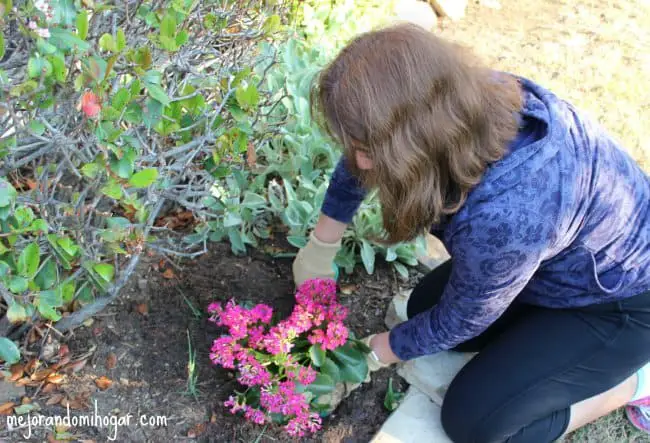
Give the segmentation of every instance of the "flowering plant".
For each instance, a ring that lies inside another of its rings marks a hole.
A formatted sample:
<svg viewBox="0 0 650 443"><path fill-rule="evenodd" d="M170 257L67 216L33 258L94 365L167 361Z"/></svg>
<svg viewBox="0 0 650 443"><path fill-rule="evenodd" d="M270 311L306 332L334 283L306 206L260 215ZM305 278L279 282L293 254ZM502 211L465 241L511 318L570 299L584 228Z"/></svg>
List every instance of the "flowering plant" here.
<svg viewBox="0 0 650 443"><path fill-rule="evenodd" d="M237 371L237 381L244 387L243 392L237 392L224 403L232 413L241 413L249 420L259 424L271 422L284 424L287 432L294 436L303 436L308 432L315 432L320 429L323 417L330 413L332 407L325 398L331 395L339 383L361 383L367 378L368 370L365 355L369 350L364 344L355 339L343 323L348 313L347 309L336 301L336 285L333 280L313 279L301 284L296 294L296 303L290 316L280 321L274 320L272 308L263 304L247 307L239 305L232 300L224 305L213 303L207 308L213 322L228 329L228 333L214 340L210 357L215 364Z"/></svg>

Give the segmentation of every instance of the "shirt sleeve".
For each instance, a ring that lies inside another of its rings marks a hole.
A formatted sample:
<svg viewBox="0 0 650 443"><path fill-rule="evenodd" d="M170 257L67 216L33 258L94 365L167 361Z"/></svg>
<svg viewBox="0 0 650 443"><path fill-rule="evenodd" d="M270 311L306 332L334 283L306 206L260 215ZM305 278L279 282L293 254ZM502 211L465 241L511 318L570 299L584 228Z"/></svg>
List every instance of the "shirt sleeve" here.
<svg viewBox="0 0 650 443"><path fill-rule="evenodd" d="M333 219L343 223L349 224L352 220L359 207L366 196L366 191L362 186L357 177L352 174L346 166L344 157L341 157L333 172L321 209L322 213Z"/></svg>
<svg viewBox="0 0 650 443"><path fill-rule="evenodd" d="M439 303L434 307L417 315L393 328L389 335L389 342L394 353L402 360L406 360L452 348L478 335L500 317L533 276L555 239L555 230L542 216L526 210L500 209L491 208L474 216L455 231L449 242L452 261L452 272Z"/></svg>

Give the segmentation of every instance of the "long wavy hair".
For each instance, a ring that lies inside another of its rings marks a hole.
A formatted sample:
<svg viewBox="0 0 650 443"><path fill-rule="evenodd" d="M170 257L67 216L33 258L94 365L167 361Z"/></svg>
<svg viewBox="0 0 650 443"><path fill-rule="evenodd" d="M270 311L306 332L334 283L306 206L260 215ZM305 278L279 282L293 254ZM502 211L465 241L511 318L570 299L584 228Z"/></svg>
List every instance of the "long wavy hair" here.
<svg viewBox="0 0 650 443"><path fill-rule="evenodd" d="M467 51L415 25L399 24L363 34L352 40L317 77L312 89L312 111L321 118L325 128L344 149L344 156L350 168L361 180L365 187L378 189L386 235L381 241L391 243L412 240L445 216L457 212L465 202L469 193L480 181L488 165L504 156L509 141L516 136L521 99L520 87L516 77L497 73L483 66ZM372 169L363 171L356 167L355 153L358 149L364 151L374 163Z"/></svg>

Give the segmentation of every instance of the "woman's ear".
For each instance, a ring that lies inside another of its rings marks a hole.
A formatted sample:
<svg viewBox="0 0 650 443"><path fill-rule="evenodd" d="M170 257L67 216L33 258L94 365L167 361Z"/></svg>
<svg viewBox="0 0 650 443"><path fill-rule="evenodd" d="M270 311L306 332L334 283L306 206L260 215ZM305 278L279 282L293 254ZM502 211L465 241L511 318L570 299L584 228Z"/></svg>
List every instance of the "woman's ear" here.
<svg viewBox="0 0 650 443"><path fill-rule="evenodd" d="M373 167L373 162L368 153L364 151L360 150L355 150L355 160L357 168L361 170L371 170Z"/></svg>

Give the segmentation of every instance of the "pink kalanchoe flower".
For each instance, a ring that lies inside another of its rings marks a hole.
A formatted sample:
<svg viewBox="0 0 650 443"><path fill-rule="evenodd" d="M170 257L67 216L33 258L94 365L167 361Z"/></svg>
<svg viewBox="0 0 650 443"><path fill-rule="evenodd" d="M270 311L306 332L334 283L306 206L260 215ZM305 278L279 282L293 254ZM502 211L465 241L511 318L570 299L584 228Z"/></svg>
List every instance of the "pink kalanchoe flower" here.
<svg viewBox="0 0 650 443"><path fill-rule="evenodd" d="M308 340L311 344L323 344L325 340L325 333L324 331L320 329L315 329L317 330L313 330L311 334L309 335Z"/></svg>
<svg viewBox="0 0 650 443"><path fill-rule="evenodd" d="M228 400L224 402L224 406L230 409L230 413L235 414L240 411L244 410L244 405L239 404L237 399L233 396L230 396Z"/></svg>
<svg viewBox="0 0 650 443"><path fill-rule="evenodd" d="M324 349L333 350L345 344L347 340L348 336L348 329L341 322L335 321L337 322L330 322L327 327L326 336L323 345Z"/></svg>
<svg viewBox="0 0 650 443"><path fill-rule="evenodd" d="M210 359L216 364L218 364L228 369L234 369L235 366L236 354L241 351L241 346L232 337L224 336L214 340L211 350Z"/></svg>
<svg viewBox="0 0 650 443"><path fill-rule="evenodd" d="M272 317L273 311L269 306L262 304L257 304L251 311L251 315L252 319L267 324L269 323Z"/></svg>
<svg viewBox="0 0 650 443"><path fill-rule="evenodd" d="M300 367L297 378L300 383L306 385L313 383L317 376L317 372L311 367L306 367L302 366L304 367Z"/></svg>
<svg viewBox="0 0 650 443"><path fill-rule="evenodd" d="M271 382L272 377L268 370L251 355L249 355L249 359L238 364L239 375L238 380L242 385L249 386L262 386Z"/></svg>
<svg viewBox="0 0 650 443"><path fill-rule="evenodd" d="M304 307L300 305L296 305L294 308L292 313L288 320L289 323L291 324L298 334L308 331L312 326L312 317L309 311Z"/></svg>
<svg viewBox="0 0 650 443"><path fill-rule="evenodd" d="M266 416L263 411L252 407L246 404L244 414L246 419L250 420L257 424L264 424L266 421Z"/></svg>
<svg viewBox="0 0 650 443"><path fill-rule="evenodd" d="M348 308L345 307L337 303L334 303L328 308L326 316L326 321L336 321L341 322L347 317L348 313Z"/></svg>

